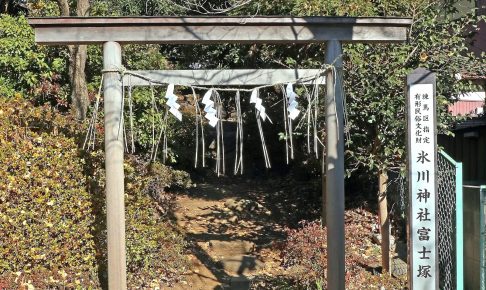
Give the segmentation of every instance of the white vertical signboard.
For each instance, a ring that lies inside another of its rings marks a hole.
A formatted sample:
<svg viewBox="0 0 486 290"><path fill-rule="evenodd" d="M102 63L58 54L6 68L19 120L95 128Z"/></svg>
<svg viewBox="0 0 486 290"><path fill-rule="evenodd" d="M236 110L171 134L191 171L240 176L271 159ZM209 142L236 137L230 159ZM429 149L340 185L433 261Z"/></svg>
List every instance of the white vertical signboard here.
<svg viewBox="0 0 486 290"><path fill-rule="evenodd" d="M436 179L437 158L436 143L435 81L435 75L424 69L417 69L407 77L408 93L408 161L409 183L409 206L410 242L409 253L410 269L409 278L410 288L416 290L431 290L438 289L438 272L436 220L436 194L437 190Z"/></svg>

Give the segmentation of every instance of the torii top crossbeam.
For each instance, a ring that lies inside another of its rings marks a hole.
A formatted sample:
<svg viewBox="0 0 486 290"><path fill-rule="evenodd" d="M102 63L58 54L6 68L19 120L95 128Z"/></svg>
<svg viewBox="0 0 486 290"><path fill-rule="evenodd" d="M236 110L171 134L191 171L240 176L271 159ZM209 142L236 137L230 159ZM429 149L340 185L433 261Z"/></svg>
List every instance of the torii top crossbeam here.
<svg viewBox="0 0 486 290"><path fill-rule="evenodd" d="M56 18L29 18L29 24L35 28L36 42L42 44L99 44L111 41L122 43L160 43L177 44L220 43L312 43L333 40L348 42L400 42L406 40L407 29L412 21L408 18L339 17L58 17Z"/></svg>
<svg viewBox="0 0 486 290"><path fill-rule="evenodd" d="M109 289L123 290L127 288L126 281L125 220L124 205L123 138L119 138L119 129L122 124L122 82L119 74L113 70L122 67L120 44L141 44L145 43L178 44L247 43L255 44L270 43L279 44L302 43L326 43L325 63L334 65L334 71L326 70L326 106L325 110L326 124L326 184L325 188L328 244L327 279L328 288L334 290L344 290L344 258L344 117L342 81L342 42L362 42L366 43L385 42L402 42L407 40L407 31L411 24L411 19L406 18L338 17L209 17L87 17L29 18L29 23L35 30L36 43L51 45L103 44L104 82L106 196L107 200L108 260L108 281ZM221 83L233 78L241 72L226 72L225 77L218 76L212 80ZM261 71L254 74L250 72L242 72L249 76L256 76L260 81L266 73ZM280 71L277 76L271 72L271 79L289 73ZM187 79L187 72L178 72ZM215 77L215 71L207 74Z"/></svg>

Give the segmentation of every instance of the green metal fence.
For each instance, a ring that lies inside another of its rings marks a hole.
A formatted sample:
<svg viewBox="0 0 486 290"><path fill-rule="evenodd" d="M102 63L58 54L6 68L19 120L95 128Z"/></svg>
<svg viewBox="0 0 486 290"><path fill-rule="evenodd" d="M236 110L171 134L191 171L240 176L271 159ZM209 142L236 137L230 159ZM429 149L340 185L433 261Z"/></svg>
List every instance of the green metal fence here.
<svg viewBox="0 0 486 290"><path fill-rule="evenodd" d="M486 251L485 247L486 233L485 223L486 213L486 186L472 186L468 185L464 187L464 267L465 271L464 280L465 290L486 290Z"/></svg>
<svg viewBox="0 0 486 290"><path fill-rule="evenodd" d="M454 160L448 155L444 151L440 151L438 155L438 197L437 202L438 214L437 219L439 271L439 287L443 290L464 290L464 284L463 244L463 203L462 164Z"/></svg>

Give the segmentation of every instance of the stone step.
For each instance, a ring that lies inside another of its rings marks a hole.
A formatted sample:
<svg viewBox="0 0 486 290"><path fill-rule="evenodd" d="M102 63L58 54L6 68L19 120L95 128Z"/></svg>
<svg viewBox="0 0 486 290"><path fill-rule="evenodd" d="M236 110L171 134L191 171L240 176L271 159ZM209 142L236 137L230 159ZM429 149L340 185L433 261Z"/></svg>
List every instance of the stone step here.
<svg viewBox="0 0 486 290"><path fill-rule="evenodd" d="M255 246L253 242L242 240L225 241L217 240L209 240L206 245L207 249L212 255L219 256L242 255L249 254L254 250Z"/></svg>
<svg viewBox="0 0 486 290"><path fill-rule="evenodd" d="M224 257L218 261L226 273L230 275L247 275L255 272L264 268L264 263L256 258L255 256L247 255L236 255L228 257Z"/></svg>
<svg viewBox="0 0 486 290"><path fill-rule="evenodd" d="M251 281L248 277L240 276L236 277L232 277L230 278L230 282L229 289L232 290L249 290Z"/></svg>

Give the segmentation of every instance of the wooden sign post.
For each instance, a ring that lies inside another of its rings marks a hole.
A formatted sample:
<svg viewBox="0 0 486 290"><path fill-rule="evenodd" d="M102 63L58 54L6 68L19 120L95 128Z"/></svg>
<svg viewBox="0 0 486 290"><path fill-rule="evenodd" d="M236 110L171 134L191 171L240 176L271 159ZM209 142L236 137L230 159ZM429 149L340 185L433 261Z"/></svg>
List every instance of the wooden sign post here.
<svg viewBox="0 0 486 290"><path fill-rule="evenodd" d="M409 288L415 290L429 290L438 289L438 279L439 275L437 246L438 236L436 230L437 208L436 204L437 190L437 155L436 132L436 107L435 103L436 83L436 74L420 67L407 76L408 134L408 160L409 194L409 242Z"/></svg>

